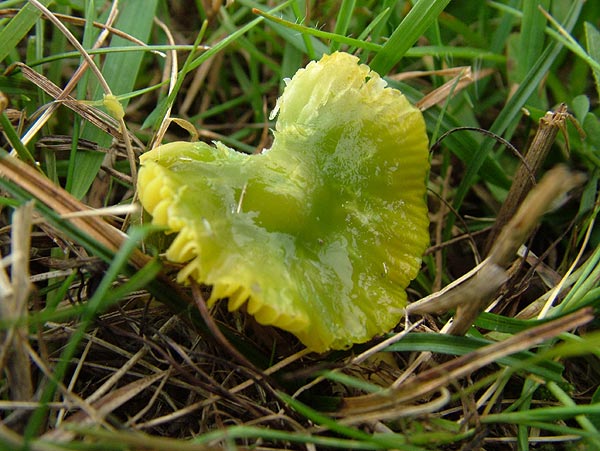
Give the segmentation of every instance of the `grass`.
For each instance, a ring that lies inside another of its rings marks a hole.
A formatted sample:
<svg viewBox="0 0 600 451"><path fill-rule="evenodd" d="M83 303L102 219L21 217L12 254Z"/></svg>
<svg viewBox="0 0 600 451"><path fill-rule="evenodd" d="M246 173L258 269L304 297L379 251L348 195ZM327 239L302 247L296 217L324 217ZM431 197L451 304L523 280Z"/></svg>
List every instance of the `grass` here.
<svg viewBox="0 0 600 451"><path fill-rule="evenodd" d="M0 193L3 268L0 272L0 449L45 450L363 449L440 450L600 450L600 334L595 314L600 306L600 255L597 225L600 136L600 5L596 2L507 1L485 2L340 0L323 2L301 1L176 2L135 0L120 3L74 0L70 2L0 1L1 128ZM352 51L416 103L450 81L450 91L424 112L432 145L429 191L431 246L424 257L423 269L408 291L412 301L432 295L446 304L434 314L410 315L413 324L350 350L318 355L305 353L292 336L257 326L246 316L215 309L211 320L195 307L192 290L174 283L174 266L152 254L166 245L160 232L142 224L134 186L138 155L158 143L184 139L219 140L245 153L268 146L269 113L287 78L310 60L335 50ZM524 215L536 231L525 239L527 255L510 248L509 278L488 297L481 295L492 282L464 282L451 300L436 293L482 262L503 203L511 202L521 157L483 131L502 137L524 155L547 111L555 111L564 103L570 113L558 117L546 157L535 168L539 178L560 162L586 176L556 207L539 219ZM449 317L464 318L468 305L489 306L488 310L469 319L464 337L446 334ZM441 69L468 67L479 76L464 88ZM420 77L397 77L406 72L423 72ZM120 105L105 99L114 94ZM89 206L98 211L82 216ZM55 18L42 14L46 6Z"/></svg>

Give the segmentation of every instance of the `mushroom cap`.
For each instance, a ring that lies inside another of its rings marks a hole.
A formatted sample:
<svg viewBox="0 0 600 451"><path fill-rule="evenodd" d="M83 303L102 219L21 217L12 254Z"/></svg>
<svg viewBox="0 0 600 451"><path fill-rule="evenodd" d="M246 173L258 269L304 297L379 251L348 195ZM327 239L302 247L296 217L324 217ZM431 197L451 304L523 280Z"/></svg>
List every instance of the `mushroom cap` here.
<svg viewBox="0 0 600 451"><path fill-rule="evenodd" d="M186 264L177 276L182 283L189 278L213 287L208 304L227 298L230 312L243 306L261 324L275 326L295 334L309 349L317 352L348 347L390 330L398 323L407 300L405 288L417 274L428 239L428 218L425 198L428 163L428 143L422 114L397 90L388 87L383 79L353 56L339 51L301 69L287 83L274 111L279 113L272 147L257 155L245 155L222 144L176 142L160 146L142 156L138 182L139 198L156 223L178 234L166 252L167 260Z"/></svg>

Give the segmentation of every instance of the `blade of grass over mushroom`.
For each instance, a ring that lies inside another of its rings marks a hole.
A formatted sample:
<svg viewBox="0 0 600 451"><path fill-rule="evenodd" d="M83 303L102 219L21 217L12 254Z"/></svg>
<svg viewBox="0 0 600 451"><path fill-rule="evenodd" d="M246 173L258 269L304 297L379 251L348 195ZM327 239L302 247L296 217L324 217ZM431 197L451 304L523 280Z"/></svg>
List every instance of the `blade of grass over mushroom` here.
<svg viewBox="0 0 600 451"><path fill-rule="evenodd" d="M322 52L317 53L313 44L312 36L306 34L302 34L301 37L303 41L304 45L304 49L311 60L317 59L319 57L324 53ZM304 22L307 20L306 11L301 11L300 7L299 2L292 2L290 6L295 16L295 20L300 22Z"/></svg>
<svg viewBox="0 0 600 451"><path fill-rule="evenodd" d="M336 33L328 32L318 29L313 28L274 16L273 14L265 12L257 8L252 11L276 24L282 25L283 27L300 32L304 34L308 34L322 39L363 49L377 51L381 50L381 45L358 39L347 37Z"/></svg>
<svg viewBox="0 0 600 451"><path fill-rule="evenodd" d="M542 54L531 68L514 94L510 97L490 128L489 132L502 136L512 123L521 116L521 109L527 100L537 88L563 47L562 43L554 41L547 46ZM473 156L469 163L467 170L460 184L457 188L453 205L458 211L468 191L478 178L481 166L495 145L491 139L485 139ZM565 20L565 29L570 30L575 24L583 6L584 1L575 1L572 6ZM444 239L448 239L455 221L455 217L449 216Z"/></svg>
<svg viewBox="0 0 600 451"><path fill-rule="evenodd" d="M353 15L356 4L356 0L343 0L338 12L337 18L335 24L334 33L338 35L346 35ZM333 41L330 45L330 51L332 52L336 51L340 49L340 45L339 41Z"/></svg>
<svg viewBox="0 0 600 451"><path fill-rule="evenodd" d="M413 6L409 12L392 34L373 59L370 66L376 71L382 74L387 74L405 55L408 50L424 32L438 17L450 1L448 0L419 0Z"/></svg>

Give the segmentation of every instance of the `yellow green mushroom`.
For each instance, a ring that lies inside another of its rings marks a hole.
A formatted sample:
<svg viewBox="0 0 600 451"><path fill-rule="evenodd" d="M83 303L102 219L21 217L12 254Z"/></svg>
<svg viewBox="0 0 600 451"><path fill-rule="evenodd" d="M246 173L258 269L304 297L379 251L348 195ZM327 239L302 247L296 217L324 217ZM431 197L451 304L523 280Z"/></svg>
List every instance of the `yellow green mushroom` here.
<svg viewBox="0 0 600 451"><path fill-rule="evenodd" d="M399 321L408 298L404 289L417 274L428 239L428 221L425 195L428 164L428 141L422 114L400 93L351 54L336 52L301 68L287 84L272 114L277 116L272 147L257 155L242 154L217 141L214 146L200 142L176 142L160 146L142 156L138 182L139 198L156 223L178 234L166 252L167 260L184 264L177 279L184 283L190 278L212 287L209 305L226 298L230 312L242 307L260 323L289 331L311 350L318 352L345 348L391 330Z"/></svg>

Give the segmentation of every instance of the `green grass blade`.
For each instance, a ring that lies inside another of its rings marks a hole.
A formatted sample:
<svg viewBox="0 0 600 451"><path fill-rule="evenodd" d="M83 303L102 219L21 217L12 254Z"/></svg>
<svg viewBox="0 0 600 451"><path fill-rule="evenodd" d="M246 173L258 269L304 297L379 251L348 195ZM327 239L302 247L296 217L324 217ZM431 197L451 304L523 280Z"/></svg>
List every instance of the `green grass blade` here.
<svg viewBox="0 0 600 451"><path fill-rule="evenodd" d="M102 72L113 92L117 96L131 92L140 72L142 60L144 55L140 52L128 53L112 52L106 56L102 69ZM154 21L155 13L159 0L129 0L125 3L120 4L120 14L115 27L147 43ZM111 39L111 47L137 47L137 45L123 38L116 36ZM96 95L96 99L102 99L102 94L99 90ZM122 103L125 109L128 103L125 99Z"/></svg>
<svg viewBox="0 0 600 451"><path fill-rule="evenodd" d="M534 65L542 53L544 41L544 31L546 23L545 19L538 7L541 6L545 9L548 9L549 0L539 0L537 1L528 1L523 3L523 12L519 40L519 45L518 74L521 79L525 78L528 72Z"/></svg>
<svg viewBox="0 0 600 451"><path fill-rule="evenodd" d="M385 389L380 386L352 376L342 373L334 371L326 371L319 374L323 377L332 381L334 381L344 385L346 387L351 387L362 391L366 393L374 393L381 392Z"/></svg>
<svg viewBox="0 0 600 451"><path fill-rule="evenodd" d="M31 165L35 165L35 161L33 157L28 148L24 145L14 129L4 110L0 114L0 127L5 134L8 140L17 153L20 158L21 159Z"/></svg>
<svg viewBox="0 0 600 451"><path fill-rule="evenodd" d="M516 318L508 317L487 312L483 312L478 316L476 323L477 326L487 330L491 330L503 333L514 334L536 325L542 324L543 321L529 320L521 320Z"/></svg>
<svg viewBox="0 0 600 451"><path fill-rule="evenodd" d="M600 414L600 404L594 405L586 405L547 407L508 413L491 414L481 418L483 423L497 423L495 422L518 424L530 424L542 422L561 421L569 418L573 418L579 415L593 415Z"/></svg>
<svg viewBox="0 0 600 451"><path fill-rule="evenodd" d="M334 432L338 433L353 439L366 443L372 443L382 447L382 449L395 449L409 451L413 451L422 450L420 448L403 442L404 437L397 435L393 437L388 437L375 435L371 436L360 430L356 429L340 424L332 418L318 412L288 395L280 392L279 396L289 405L300 414L309 419L316 424L323 426Z"/></svg>
<svg viewBox="0 0 600 451"><path fill-rule="evenodd" d="M383 41L387 39L388 35L387 30L389 21L393 14L395 8L397 4L397 0L382 0L384 1L378 2L383 13L382 21L381 19L375 26L370 36L370 40L378 43Z"/></svg>
<svg viewBox="0 0 600 451"><path fill-rule="evenodd" d="M317 445L321 449L374 450L384 449L379 445L368 442L314 434L309 432L291 432L272 428L242 425L219 428L197 436L189 440L178 439L147 434L137 431L110 431L105 429L84 427L73 425L69 429L85 436L94 437L99 441L120 450L126 445L128 449L153 449L157 451L204 451L209 449L237 449L233 447L224 448L215 444L221 442L229 443L237 439L249 441L262 441L292 443ZM422 448L413 447L409 448L403 447L394 449L413 451L426 451Z"/></svg>
<svg viewBox="0 0 600 451"><path fill-rule="evenodd" d="M244 35L240 35L236 40L236 44L247 51L248 51L251 61L256 64L263 64L275 72L279 70L278 64L268 56L253 43L253 39ZM235 33L237 30L237 25L235 22L235 18L228 14L225 10L221 10L221 23L227 34Z"/></svg>
<svg viewBox="0 0 600 451"><path fill-rule="evenodd" d="M291 30L297 31L303 34L309 34L316 37L334 42L367 50L378 51L383 47L381 45L370 42L348 37L334 33L309 27L287 20L283 19L272 14L261 11L258 14L274 23L282 26Z"/></svg>
<svg viewBox="0 0 600 451"><path fill-rule="evenodd" d="M600 414L600 409L597 412L590 414L589 413L577 415L576 414L575 419L584 431L585 430L591 434L590 440L596 449L600 449L600 434L598 430L594 425L587 415L591 415L592 416ZM554 382L548 382L547 387L556 399L566 407L575 408L579 406L576 403L559 385ZM586 407L585 405L578 407Z"/></svg>
<svg viewBox="0 0 600 451"><path fill-rule="evenodd" d="M369 38L377 27L384 23L384 19L388 17L390 12L390 8L388 7L381 12L364 28L358 37L359 42L364 42L369 40ZM357 48L354 46L350 46L347 51L350 53L355 53ZM362 55L365 61L367 59L368 52Z"/></svg>
<svg viewBox="0 0 600 451"><path fill-rule="evenodd" d="M425 31L437 18L451 0L419 0L392 34L371 62L371 68L382 75L386 74L396 65L409 49Z"/></svg>
<svg viewBox="0 0 600 451"><path fill-rule="evenodd" d="M559 41L576 55L583 60L595 71L600 71L600 62L596 59L591 57L583 48L553 17L549 16L550 21L559 31L551 30L547 31L555 40Z"/></svg>
<svg viewBox="0 0 600 451"><path fill-rule="evenodd" d="M0 61L3 61L18 44L27 34L41 16L41 12L37 8L30 4L26 4L19 12L16 16L12 18L5 27L0 30ZM52 0L39 0L42 5L47 6Z"/></svg>
<svg viewBox="0 0 600 451"><path fill-rule="evenodd" d="M343 0L338 13L335 27L333 32L338 35L346 35L349 26L351 21L353 12L356 5L356 0ZM339 50L341 44L337 41L333 41L330 46L330 51L333 52Z"/></svg>
<svg viewBox="0 0 600 451"><path fill-rule="evenodd" d="M105 299L105 303L110 304L119 301L132 292L142 289L149 285L151 281L155 280L155 279L161 270L162 266L158 260L151 260L148 264L138 271L137 271L124 283L116 287L106 294ZM135 235L135 231L131 235Z"/></svg>
<svg viewBox="0 0 600 451"><path fill-rule="evenodd" d="M404 56L407 58L421 58L425 56L434 56L440 58L444 58L448 59L457 58L469 59L477 61L488 61L496 63L506 63L506 57L498 53L486 51L477 48L460 46L462 47L457 47L441 45L437 45L433 46L423 46L411 48L407 50Z"/></svg>
<svg viewBox="0 0 600 451"><path fill-rule="evenodd" d="M530 379L525 379L521 393L519 407L519 411L528 411L530 408L535 388L537 388L538 384ZM530 433L529 429L526 425L518 424L517 439L518 446L519 451L529 451L529 440Z"/></svg>
<svg viewBox="0 0 600 451"><path fill-rule="evenodd" d="M447 14L447 15L442 14L438 20L442 27L450 30L463 38L468 46L481 47L482 50L489 47L489 45L483 33L475 30L468 24L459 19L459 17Z"/></svg>
<svg viewBox="0 0 600 451"><path fill-rule="evenodd" d="M404 352L409 351L428 351L450 355L464 355L491 344L494 342L485 339L472 337L452 336L441 334L432 334L410 333L405 336L402 340L386 348L386 351ZM525 366L525 362L529 362L533 359L539 359L536 355L528 351L524 351L499 359L498 363L510 367L520 367L533 374L539 375L551 381L562 382L562 365L556 363L548 360L539 362Z"/></svg>
<svg viewBox="0 0 600 451"><path fill-rule="evenodd" d="M596 63L600 63L600 33L594 25L585 21L584 28L586 39L586 45L589 55ZM600 96L600 72L597 68L593 68L594 77L597 94Z"/></svg>
<svg viewBox="0 0 600 451"><path fill-rule="evenodd" d="M187 71L191 71L198 67L209 58L223 50L242 36L262 22L264 20L261 16L260 16L243 26L222 40L213 45L206 51L196 58L192 60L187 68ZM270 14L274 13L288 6L293 0L288 0L269 11ZM258 14L264 14L259 11L254 11Z"/></svg>

